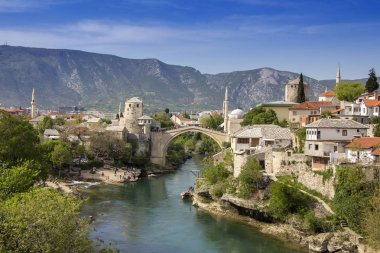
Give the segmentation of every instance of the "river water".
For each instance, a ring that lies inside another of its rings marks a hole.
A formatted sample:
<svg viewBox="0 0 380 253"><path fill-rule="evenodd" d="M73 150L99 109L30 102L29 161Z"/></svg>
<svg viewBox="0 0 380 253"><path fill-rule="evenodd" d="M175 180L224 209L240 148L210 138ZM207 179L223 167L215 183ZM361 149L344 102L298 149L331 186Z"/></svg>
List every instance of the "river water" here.
<svg viewBox="0 0 380 253"><path fill-rule="evenodd" d="M200 157L195 157L188 160L177 172L163 176L147 178L135 183L123 186L101 185L93 186L85 190L88 198L82 210L82 215L92 215L95 219L94 225L96 229L91 234L92 238L102 239L106 242L112 242L121 252L142 253L154 253L217 252L237 253L241 252L264 253L291 253L304 252L274 239L269 236L260 233L252 227L243 223L212 215L195 208L188 202L182 201L180 194L194 183L195 178L190 171L200 168Z"/></svg>

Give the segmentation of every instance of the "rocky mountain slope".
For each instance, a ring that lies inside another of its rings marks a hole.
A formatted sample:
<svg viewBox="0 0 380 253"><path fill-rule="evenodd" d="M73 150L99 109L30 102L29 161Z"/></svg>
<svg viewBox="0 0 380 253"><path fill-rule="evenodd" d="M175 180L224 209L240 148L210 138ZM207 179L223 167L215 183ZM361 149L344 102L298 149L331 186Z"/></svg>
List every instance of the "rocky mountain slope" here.
<svg viewBox="0 0 380 253"><path fill-rule="evenodd" d="M110 55L106 55L73 50L57 49L46 49L6 46L0 46L0 103L4 105L14 105L29 106L32 88L36 89L38 108L55 108L59 106L67 106L82 105L88 108L93 108L116 111L119 103L132 96L138 96L144 99L147 110L152 111L161 110L167 107L176 110L184 109L193 110L210 108L215 109L221 108L225 87L229 87L230 91L229 95L233 106L248 109L258 103L271 101L282 100L284 95L284 88L288 80L297 78L300 74L267 68L218 74L214 75L201 73L195 68L166 64L156 59L128 59ZM315 97L325 89L325 85L314 79L305 77L305 81L311 84L311 96Z"/></svg>

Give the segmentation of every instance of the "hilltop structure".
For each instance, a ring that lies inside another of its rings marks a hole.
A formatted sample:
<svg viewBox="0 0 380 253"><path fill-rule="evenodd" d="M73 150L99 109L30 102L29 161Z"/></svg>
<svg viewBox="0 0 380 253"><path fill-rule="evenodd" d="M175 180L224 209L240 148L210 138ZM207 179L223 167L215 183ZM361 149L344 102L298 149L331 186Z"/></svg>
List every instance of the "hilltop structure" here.
<svg viewBox="0 0 380 253"><path fill-rule="evenodd" d="M290 102L297 103L297 98L298 88L300 80L298 77L297 79L291 80L289 80L285 87L285 102ZM309 84L305 82L304 83L304 88L306 101L309 100Z"/></svg>

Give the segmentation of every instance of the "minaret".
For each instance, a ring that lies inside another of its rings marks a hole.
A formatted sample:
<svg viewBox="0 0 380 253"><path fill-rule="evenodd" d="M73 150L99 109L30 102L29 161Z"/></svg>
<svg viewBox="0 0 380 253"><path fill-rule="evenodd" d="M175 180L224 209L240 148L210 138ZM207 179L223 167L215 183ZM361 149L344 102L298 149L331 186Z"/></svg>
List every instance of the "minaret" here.
<svg viewBox="0 0 380 253"><path fill-rule="evenodd" d="M121 117L121 101L119 104L118 116L119 114L119 120Z"/></svg>
<svg viewBox="0 0 380 253"><path fill-rule="evenodd" d="M336 84L340 83L341 81L340 66L339 64L338 67L336 78Z"/></svg>
<svg viewBox="0 0 380 253"><path fill-rule="evenodd" d="M225 96L223 104L224 123L224 132L228 133L228 102L229 104L228 97L228 87L226 87L225 94Z"/></svg>
<svg viewBox="0 0 380 253"><path fill-rule="evenodd" d="M36 106L35 91L33 87L32 94L31 109L31 118L35 118L37 116L36 113Z"/></svg>

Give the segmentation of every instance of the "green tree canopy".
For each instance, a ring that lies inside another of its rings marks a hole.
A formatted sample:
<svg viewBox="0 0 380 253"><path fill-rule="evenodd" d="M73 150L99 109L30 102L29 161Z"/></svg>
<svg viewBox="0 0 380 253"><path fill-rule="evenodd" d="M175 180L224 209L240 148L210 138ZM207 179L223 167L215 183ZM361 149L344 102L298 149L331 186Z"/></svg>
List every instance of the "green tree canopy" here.
<svg viewBox="0 0 380 253"><path fill-rule="evenodd" d="M27 190L32 187L37 180L46 175L46 174L42 166L38 163L27 161L20 165L7 168L0 168L0 200L8 197L15 193L23 192Z"/></svg>
<svg viewBox="0 0 380 253"><path fill-rule="evenodd" d="M249 198L253 192L254 193L257 189L257 185L260 181L262 178L261 167L259 163L256 159L252 158L251 158L247 160L247 162L241 167L241 172L238 178L239 186L239 196L245 198Z"/></svg>
<svg viewBox="0 0 380 253"><path fill-rule="evenodd" d="M223 122L224 121L223 117L219 114L216 113L202 118L200 119L200 123L205 127L207 128L214 129L216 130Z"/></svg>
<svg viewBox="0 0 380 253"><path fill-rule="evenodd" d="M364 215L363 224L362 224L364 232L366 239L371 246L378 250L380 250L380 188L378 187L376 192L374 196L367 207Z"/></svg>
<svg viewBox="0 0 380 253"><path fill-rule="evenodd" d="M170 116L168 113L164 112L158 112L152 115L151 116L151 117L160 123L162 128L169 128L174 126L173 122L171 121Z"/></svg>
<svg viewBox="0 0 380 253"><path fill-rule="evenodd" d="M42 121L40 123L39 121L38 127L38 131L42 134L47 129L52 129L54 124L53 118L52 120L50 117L51 116L44 116Z"/></svg>
<svg viewBox="0 0 380 253"><path fill-rule="evenodd" d="M55 167L61 168L65 165L67 165L71 163L72 159L72 153L70 148L67 144L63 142L59 142L56 146L55 144L53 151L51 153L51 161Z"/></svg>
<svg viewBox="0 0 380 253"><path fill-rule="evenodd" d="M17 194L10 198L4 201L0 207L0 252L29 252L33 253L44 252L54 252L58 253L73 252L95 252L92 243L88 236L89 231L88 222L80 217L80 206L81 202L73 197L65 196L55 190L46 188L34 188L31 191Z"/></svg>
<svg viewBox="0 0 380 253"><path fill-rule="evenodd" d="M10 165L15 165L21 161L19 160L35 160L40 157L38 148L39 140L38 134L36 130L25 119L7 114L4 114L0 119L0 162L4 162Z"/></svg>
<svg viewBox="0 0 380 253"><path fill-rule="evenodd" d="M304 89L303 74L301 73L300 75L298 87L297 94L297 103L302 103L306 101L305 91Z"/></svg>
<svg viewBox="0 0 380 253"><path fill-rule="evenodd" d="M252 109L244 115L243 120L241 124L243 126L259 124L272 124L281 125L281 124L278 120L276 113L271 109L266 110L266 109L260 106Z"/></svg>
<svg viewBox="0 0 380 253"><path fill-rule="evenodd" d="M308 205L313 201L310 197L296 189L281 183L277 182L273 182L270 187L271 196L269 202L268 208L273 217L284 220L289 214L304 213L308 209Z"/></svg>
<svg viewBox="0 0 380 253"><path fill-rule="evenodd" d="M365 87L366 91L371 92L372 92L378 89L379 87L379 85L377 81L376 73L374 68L371 68L369 72L369 77L366 83Z"/></svg>
<svg viewBox="0 0 380 253"><path fill-rule="evenodd" d="M373 196L374 188L374 183L368 182L366 179L365 173L363 169L355 166L344 168L337 168L337 184L335 189L334 204L337 214L341 217L345 219L351 228L361 233L361 223L363 219L364 211L368 205L371 196Z"/></svg>
<svg viewBox="0 0 380 253"><path fill-rule="evenodd" d="M338 83L335 89L335 92L338 99L342 101L346 101L351 102L355 101L355 99L365 91L365 87L363 84L356 82L347 82L343 83Z"/></svg>

